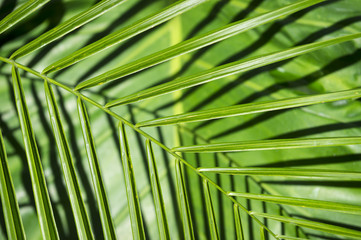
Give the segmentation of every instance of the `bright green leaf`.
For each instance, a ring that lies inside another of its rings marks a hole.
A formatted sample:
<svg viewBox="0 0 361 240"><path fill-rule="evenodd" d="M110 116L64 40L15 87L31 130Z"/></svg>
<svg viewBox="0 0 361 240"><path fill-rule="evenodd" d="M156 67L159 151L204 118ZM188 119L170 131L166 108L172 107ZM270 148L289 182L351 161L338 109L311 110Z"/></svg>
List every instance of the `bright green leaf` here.
<svg viewBox="0 0 361 240"><path fill-rule="evenodd" d="M260 213L252 212L253 215L270 219L287 223L289 223L304 227L327 232L332 233L343 236L359 239L361 238L361 232L351 229L349 229L333 225L307 220L298 219L289 217L280 216L264 213Z"/></svg>
<svg viewBox="0 0 361 240"><path fill-rule="evenodd" d="M103 231L104 237L106 239L116 239L115 229L114 228L110 211L106 192L101 174L100 166L99 165L92 133L88 116L86 108L84 102L79 97L77 102L78 106L78 112L84 140L84 144L86 149L89 165L91 172L94 189L98 204Z"/></svg>
<svg viewBox="0 0 361 240"><path fill-rule="evenodd" d="M48 109L52 127L59 154L60 159L66 185L77 229L79 239L93 239L93 236L89 221L85 207L77 178L75 171L71 154L67 140L63 128L63 124L59 112L54 94L52 89L47 80L44 81L46 100L48 105Z"/></svg>
<svg viewBox="0 0 361 240"><path fill-rule="evenodd" d="M207 0L181 0L158 12L150 16L146 17L127 27L121 29L115 32L110 34L103 38L91 44L86 46L67 56L51 64L43 70L43 74L48 74L62 69L78 62L91 56L112 46L120 43L160 24L206 1Z"/></svg>
<svg viewBox="0 0 361 240"><path fill-rule="evenodd" d="M196 50L210 45L231 37L235 35L248 30L283 17L321 2L325 0L301 0L301 1L253 18L236 22L188 40L180 43L168 48L145 57L130 63L106 72L100 75L82 82L75 87L76 90L87 88L114 80L150 67L169 60L173 58Z"/></svg>
<svg viewBox="0 0 361 240"><path fill-rule="evenodd" d="M103 0L85 11L75 16L40 36L24 46L20 48L11 55L10 59L17 59L30 53L50 43L72 31L82 26L92 20L100 16L121 3L125 0Z"/></svg>
<svg viewBox="0 0 361 240"><path fill-rule="evenodd" d="M332 202L328 201L316 200L300 198L291 197L277 196L262 194L241 193L237 192L229 192L228 196L233 196L238 197L269 202L280 204L290 205L297 206L313 208L332 211L338 212L342 212L352 214L361 215L361 206Z"/></svg>
<svg viewBox="0 0 361 240"><path fill-rule="evenodd" d="M22 5L13 12L8 15L3 19L0 22L0 34L7 30L7 29L11 28L20 21L25 18L38 9L48 2L50 1L48 0L28 0L27 2Z"/></svg>
<svg viewBox="0 0 361 240"><path fill-rule="evenodd" d="M124 177L127 193L128 206L131 224L133 235L133 239L141 240L145 238L143 223L139 201L136 185L134 172L132 163L131 158L129 146L124 125L121 121L119 124L119 128L120 146L122 154L122 161Z"/></svg>
<svg viewBox="0 0 361 240"><path fill-rule="evenodd" d="M40 157L35 137L30 118L20 77L18 70L14 65L12 71L12 75L15 99L17 109L25 148L31 178L38 218L42 233L43 239L59 239L58 233L53 213L45 180L44 173L42 169Z"/></svg>
<svg viewBox="0 0 361 240"><path fill-rule="evenodd" d="M172 149L175 152L230 152L249 151L272 150L285 149L308 148L318 147L335 146L354 145L361 144L361 137L336 137L332 138L326 138L292 139L285 139L263 140L244 141L236 142L219 143L198 145L190 146L184 146L176 147Z"/></svg>
<svg viewBox="0 0 361 240"><path fill-rule="evenodd" d="M8 166L6 153L5 146L2 135L1 128L0 131L0 190L0 197L2 204L2 209L4 213L4 221L6 226L7 234L9 239L20 239L18 240L26 239L22 221L19 211L19 206L18 202L16 198L15 191L11 175Z"/></svg>

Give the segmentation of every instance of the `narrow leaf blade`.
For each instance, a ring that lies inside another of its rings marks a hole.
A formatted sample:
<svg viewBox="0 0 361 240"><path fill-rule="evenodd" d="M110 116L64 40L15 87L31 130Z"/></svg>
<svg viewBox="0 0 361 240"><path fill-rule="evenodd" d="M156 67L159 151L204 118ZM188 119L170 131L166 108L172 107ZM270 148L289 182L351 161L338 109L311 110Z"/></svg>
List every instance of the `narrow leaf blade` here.
<svg viewBox="0 0 361 240"><path fill-rule="evenodd" d="M175 166L176 176L177 190L178 199L180 207L183 225L184 235L185 235L185 239L189 240L193 240L194 239L193 226L188 201L183 174L182 171L182 167L181 163L177 158L176 161Z"/></svg>
<svg viewBox="0 0 361 240"><path fill-rule="evenodd" d="M235 224L235 228L236 232L237 240L244 240L244 236L243 231L241 219L239 212L239 208L237 204L235 204L233 205L233 209Z"/></svg>
<svg viewBox="0 0 361 240"><path fill-rule="evenodd" d="M84 47L69 55L51 64L43 70L43 74L48 74L62 69L76 63L110 47L120 43L143 32L160 24L188 10L206 1L207 0L181 0L158 12L150 16L146 17L127 27L121 29L89 45Z"/></svg>
<svg viewBox="0 0 361 240"><path fill-rule="evenodd" d="M252 212L253 215L270 219L282 222L294 224L299 226L313 229L317 230L331 233L343 236L359 239L361 238L361 232L356 230L346 228L328 224L307 220L299 219L288 217L275 215L264 213L260 213Z"/></svg>
<svg viewBox="0 0 361 240"><path fill-rule="evenodd" d="M165 210L163 196L159 178L155 159L153 149L151 143L149 139L148 138L146 142L147 150L148 161L149 167L149 171L151 179L151 184L153 195L154 203L155 207L158 226L160 238L162 240L166 239L170 239L168 223Z"/></svg>
<svg viewBox="0 0 361 240"><path fill-rule="evenodd" d="M65 181L74 217L78 235L79 239L93 239L93 235L91 230L89 221L88 217L82 197L74 166L69 147L65 134L54 94L51 87L45 78L44 82L46 99L48 105L48 109L52 127L59 154L60 159Z"/></svg>
<svg viewBox="0 0 361 240"><path fill-rule="evenodd" d="M351 99L356 99L361 97L361 88L348 90L330 93L314 95L303 97L298 97L272 101L252 103L219 108L174 115L151 120L138 123L137 126L142 127L157 126L189 122L202 121L250 114L259 113L292 108L322 103Z"/></svg>
<svg viewBox="0 0 361 240"><path fill-rule="evenodd" d="M212 203L211 194L209 190L209 186L207 180L204 179L203 182L203 187L206 205L207 213L208 217L208 221L210 229L211 237L214 240L219 239L218 231L214 213L213 205Z"/></svg>
<svg viewBox="0 0 361 240"><path fill-rule="evenodd" d="M206 172L219 174L242 175L250 175L271 176L275 176L300 177L309 179L312 178L327 178L341 180L348 180L361 181L361 172L341 171L332 170L316 169L311 169L289 168L272 168L258 167L240 168L236 168L230 167L232 168L198 168L198 172Z"/></svg>
<svg viewBox="0 0 361 240"><path fill-rule="evenodd" d="M29 43L19 49L12 54L10 58L13 59L17 59L30 53L50 43L72 31L82 26L92 20L100 16L121 3L125 0L103 0L85 11L71 18L63 23L43 34Z"/></svg>
<svg viewBox="0 0 361 240"><path fill-rule="evenodd" d="M0 196L2 204L2 209L4 213L4 219L6 227L7 235L9 239L17 239L21 240L26 239L23 225L19 210L19 205L17 200L13 183L7 162L7 157L4 143L1 130L0 128L0 190Z"/></svg>
<svg viewBox="0 0 361 240"><path fill-rule="evenodd" d="M91 130L90 123L85 105L81 98L79 97L77 102L79 117L83 135L86 150L93 183L94 191L96 196L104 235L105 239L116 239L116 236L110 211L106 192L102 177L94 142Z"/></svg>
<svg viewBox="0 0 361 240"><path fill-rule="evenodd" d="M0 34L4 32L22 20L41 7L48 2L50 1L48 0L28 0L27 2L22 5L3 19L0 22Z"/></svg>
<svg viewBox="0 0 361 240"><path fill-rule="evenodd" d="M158 96L179 90L203 84L236 74L241 73L274 63L289 59L301 55L315 51L325 47L344 42L353 40L361 37L361 33L357 33L323 41L307 44L276 52L237 61L197 73L189 76L181 77L172 81L147 89L141 91L112 101L106 104L106 107L111 107L123 104L127 104L149 98Z"/></svg>
<svg viewBox="0 0 361 240"><path fill-rule="evenodd" d="M43 238L46 239L59 239L58 232L54 218L53 210L52 209L43 171L39 153L27 106L23 88L22 87L20 76L17 68L13 64L12 73L15 101L21 128L29 169L34 195L38 218Z"/></svg>
<svg viewBox="0 0 361 240"><path fill-rule="evenodd" d="M290 240L306 240L308 239L302 238L294 237L282 235L277 235L278 240L279 239Z"/></svg>
<svg viewBox="0 0 361 240"><path fill-rule="evenodd" d="M123 170L127 194L128 206L130 217L131 224L133 235L133 239L145 239L145 235L144 230L142 218L138 195L136 185L132 162L128 143L124 124L120 121L119 126L120 145L122 156L122 160Z"/></svg>
<svg viewBox="0 0 361 240"><path fill-rule="evenodd" d="M265 234L264 228L262 227L260 227L260 234L261 240L265 240L266 239Z"/></svg>
<svg viewBox="0 0 361 240"><path fill-rule="evenodd" d="M76 90L84 89L120 78L139 71L169 60L173 58L196 50L210 45L228 38L240 33L288 15L321 2L325 0L303 0L298 2L276 10L250 19L238 21L197 37L192 38L168 48L150 55L130 63L114 69L95 77L82 82L75 87Z"/></svg>
<svg viewBox="0 0 361 240"><path fill-rule="evenodd" d="M190 146L182 146L173 148L172 151L177 152L229 152L252 151L270 150L289 149L308 148L333 146L354 145L361 144L361 137L332 137L330 138L317 138L285 139L263 140L244 141L209 144L196 145Z"/></svg>
<svg viewBox="0 0 361 240"><path fill-rule="evenodd" d="M275 196L263 194L240 193L238 192L229 192L228 195L231 196L239 197L256 200L260 200L262 201L280 204L290 205L297 206L313 208L331 211L340 212L351 214L361 215L361 206L339 203L327 201L307 199L301 198L289 197L279 196Z"/></svg>

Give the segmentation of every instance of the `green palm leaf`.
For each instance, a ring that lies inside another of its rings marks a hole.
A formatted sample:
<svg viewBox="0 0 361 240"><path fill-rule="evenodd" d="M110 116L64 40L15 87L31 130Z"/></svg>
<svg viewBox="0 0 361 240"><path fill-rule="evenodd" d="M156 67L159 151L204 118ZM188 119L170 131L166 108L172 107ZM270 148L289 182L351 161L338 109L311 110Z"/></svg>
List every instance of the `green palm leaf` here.
<svg viewBox="0 0 361 240"><path fill-rule="evenodd" d="M357 215L361 214L361 207L353 205L325 201L308 199L289 197L280 196L276 196L261 194L242 193L234 192L229 192L228 195L232 196L264 201L267 202L297 206L314 208L328 210L330 211L343 212L351 214L357 214Z"/></svg>
<svg viewBox="0 0 361 240"><path fill-rule="evenodd" d="M292 108L328 102L350 99L355 99L359 98L361 93L360 89L355 89L351 90L337 92L303 97L299 97L266 102L254 103L218 108L214 109L188 113L175 115L146 121L136 124L140 127L144 127L165 125L179 123L199 121L209 120L227 117L258 113L271 111Z"/></svg>
<svg viewBox="0 0 361 240"><path fill-rule="evenodd" d="M3 19L0 22L0 34L12 27L23 19L25 18L33 12L40 8L50 0L29 0L18 8L13 12L8 15Z"/></svg>
<svg viewBox="0 0 361 240"><path fill-rule="evenodd" d="M360 231L352 230L340 227L322 223L314 222L315 221L304 220L287 217L271 215L272 214L258 213L254 212L251 214L258 216L283 222L288 223L295 224L301 226L318 230L323 231L334 233L338 235L341 235L357 239L361 237L361 233Z"/></svg>
<svg viewBox="0 0 361 240"><path fill-rule="evenodd" d="M76 0L48 1L4 1L0 3L0 30L1 36L0 63L0 125L5 137L0 136L1 175L0 180L2 207L5 221L0 223L0 238L64 239L117 239L339 239L360 238L360 136L359 126L361 121L359 68L361 19L358 10L361 6L360 1L288 0L261 1L256 0L208 1L182 0L178 1L106 0L89 2ZM53 92L54 87L59 90L56 99ZM58 72L51 78L44 74Z"/></svg>
<svg viewBox="0 0 361 240"><path fill-rule="evenodd" d="M84 103L81 98L78 98L78 109L80 121L82 128L83 135L87 153L89 164L92 174L92 178L99 209L101 218L104 237L107 239L116 239L116 237L111 215L108 202L106 193L101 174L100 167L98 162L98 158L95 150L95 146L88 117L87 111Z"/></svg>
<svg viewBox="0 0 361 240"><path fill-rule="evenodd" d="M351 35L316 43L312 43L307 45L301 46L278 52L264 55L259 57L255 57L248 60L242 60L217 67L216 68L199 73L186 77L180 78L164 84L143 91L122 99L118 99L111 102L105 106L110 107L115 106L120 104L129 103L147 98L156 96L187 88L206 83L226 77L238 73L247 71L273 63L291 58L317 50L324 47L361 37L360 33Z"/></svg>
<svg viewBox="0 0 361 240"><path fill-rule="evenodd" d="M89 9L77 15L70 19L53 29L45 33L31 42L22 47L12 54L10 58L12 59L16 59L26 55L52 42L61 37L78 28L92 20L97 17L103 14L124 1L125 0L103 0Z"/></svg>
<svg viewBox="0 0 361 240"><path fill-rule="evenodd" d="M252 175L275 176L279 176L300 177L304 177L325 178L332 178L340 180L352 180L361 181L361 172L351 172L331 170L311 169L283 168L199 168L198 171L201 172L205 172L221 174L244 175Z"/></svg>
<svg viewBox="0 0 361 240"><path fill-rule="evenodd" d="M137 190L136 185L132 162L128 143L124 124L120 122L119 127L120 145L122 153L122 159L124 176L127 192L128 205L131 222L132 230L134 239L145 239L145 235L143 227L143 223Z"/></svg>
<svg viewBox="0 0 361 240"><path fill-rule="evenodd" d="M151 183L153 195L156 211L157 220L158 224L160 239L170 239L169 233L169 229L167 221L166 212L164 207L164 203L162 191L158 174L158 172L155 159L153 149L150 141L149 138L146 142L147 150L147 154L149 166L149 173L151 177Z"/></svg>
<svg viewBox="0 0 361 240"><path fill-rule="evenodd" d="M57 105L53 91L51 87L47 81L44 81L45 85L45 91L48 108L52 126L59 153L59 155L62 165L64 177L68 192L69 197L71 204L79 238L93 239L93 235L92 232L85 207L82 197L74 167L72 158L67 140L65 134Z"/></svg>
<svg viewBox="0 0 361 240"><path fill-rule="evenodd" d="M242 32L274 20L288 15L323 1L324 0L304 0L277 10L248 20L240 21L210 32L198 37L185 41L156 53L115 69L111 70L96 77L86 80L75 87L76 90L87 88L126 76L130 74L166 61L181 55L218 42Z"/></svg>
<svg viewBox="0 0 361 240"><path fill-rule="evenodd" d="M51 64L43 70L43 74L48 74L52 72L60 70L82 60L95 54L107 48L126 40L139 34L164 22L204 2L206 0L182 0L173 4L165 9L154 14L146 17L127 27L119 30L83 48L78 50L70 55Z"/></svg>
<svg viewBox="0 0 361 240"><path fill-rule="evenodd" d="M25 233L23 228L23 224L20 216L18 204L16 197L12 179L10 173L8 165L5 147L1 131L0 129L0 158L1 162L0 167L0 195L3 209L4 213L4 219L6 226L7 234L9 239L25 239Z"/></svg>
<svg viewBox="0 0 361 240"><path fill-rule="evenodd" d="M24 142L32 183L39 222L43 237L44 238L58 239L58 233L53 214L53 212L50 201L44 175L42 168L39 154L29 114L19 73L15 65L12 68L12 75L16 105L19 117L23 140Z"/></svg>
<svg viewBox="0 0 361 240"><path fill-rule="evenodd" d="M182 146L171 149L175 152L225 152L248 151L273 150L282 149L307 148L333 146L353 145L361 143L361 137L339 137L337 138L326 138L304 139L289 139L263 140L247 141L223 143L208 144L191 146Z"/></svg>

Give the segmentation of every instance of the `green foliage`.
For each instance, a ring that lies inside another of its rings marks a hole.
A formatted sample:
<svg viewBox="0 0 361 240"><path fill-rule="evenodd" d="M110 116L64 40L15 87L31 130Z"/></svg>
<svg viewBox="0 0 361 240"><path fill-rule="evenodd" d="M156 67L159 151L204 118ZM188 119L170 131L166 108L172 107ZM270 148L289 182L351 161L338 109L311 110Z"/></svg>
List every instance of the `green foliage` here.
<svg viewBox="0 0 361 240"><path fill-rule="evenodd" d="M218 1L190 0L171 1L119 0L84 1L79 0L29 1L0 1L0 82L0 190L0 239L290 239L361 239L361 153L360 58L361 4L359 0L222 0Z"/></svg>

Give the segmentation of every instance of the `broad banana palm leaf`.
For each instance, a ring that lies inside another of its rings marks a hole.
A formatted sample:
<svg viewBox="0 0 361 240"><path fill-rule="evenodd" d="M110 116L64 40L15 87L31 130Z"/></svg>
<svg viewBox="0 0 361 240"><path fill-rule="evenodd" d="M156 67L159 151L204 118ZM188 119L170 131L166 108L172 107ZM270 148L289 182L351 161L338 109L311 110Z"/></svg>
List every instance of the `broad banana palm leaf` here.
<svg viewBox="0 0 361 240"><path fill-rule="evenodd" d="M361 129L361 87L361 2L357 0L183 0L176 1L116 0L85 1L76 0L1 0L0 5L0 201L0 239L279 239L361 239Z"/></svg>

